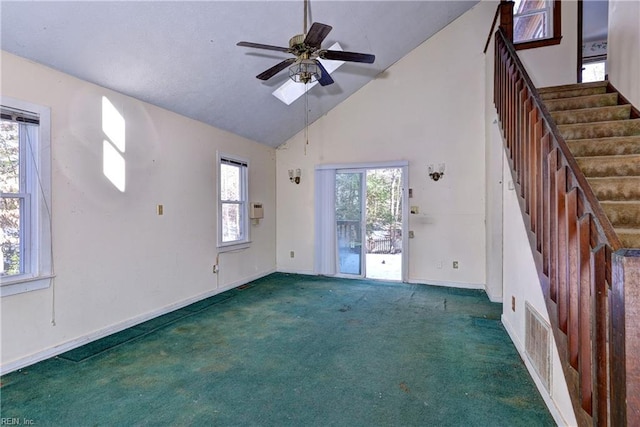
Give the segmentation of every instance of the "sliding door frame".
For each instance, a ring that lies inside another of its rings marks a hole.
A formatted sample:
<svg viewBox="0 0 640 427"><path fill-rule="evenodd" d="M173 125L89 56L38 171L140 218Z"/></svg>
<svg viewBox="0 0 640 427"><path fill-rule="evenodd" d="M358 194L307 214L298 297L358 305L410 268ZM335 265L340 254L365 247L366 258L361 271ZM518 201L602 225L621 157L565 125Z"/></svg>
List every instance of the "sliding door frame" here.
<svg viewBox="0 0 640 427"><path fill-rule="evenodd" d="M337 242L335 236L335 212L332 216L333 221L327 220L324 209L328 201L333 200L332 205L335 211L335 172L340 171L349 171L375 169L388 169L397 168L402 170L402 262L401 281L406 283L409 279L409 196L409 163L406 159L397 161L329 164L315 165L316 177L315 198L316 202L315 213L315 274L337 275L337 269L334 264L333 271L328 264L329 259L337 259ZM334 180L320 179L322 175L332 171ZM331 232L326 228L333 223L333 235L328 238L326 233ZM332 181L334 185L332 189L326 188ZM363 276L367 271L363 270Z"/></svg>

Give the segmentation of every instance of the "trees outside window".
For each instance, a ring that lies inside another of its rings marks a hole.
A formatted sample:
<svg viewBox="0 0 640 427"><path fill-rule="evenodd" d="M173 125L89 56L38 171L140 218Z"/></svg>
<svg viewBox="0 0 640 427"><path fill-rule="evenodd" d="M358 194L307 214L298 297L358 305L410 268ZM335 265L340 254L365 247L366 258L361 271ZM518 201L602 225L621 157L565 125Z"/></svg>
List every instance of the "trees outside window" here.
<svg viewBox="0 0 640 427"><path fill-rule="evenodd" d="M248 191L248 162L240 159L227 156L219 156L218 167L219 171L218 236L218 247L249 243L248 226L248 203L247 199Z"/></svg>
<svg viewBox="0 0 640 427"><path fill-rule="evenodd" d="M50 108L32 104L2 96L0 108L0 238L0 253L2 261L0 268L0 295L5 296L48 287L53 276L53 251L51 237L52 217L51 213Z"/></svg>

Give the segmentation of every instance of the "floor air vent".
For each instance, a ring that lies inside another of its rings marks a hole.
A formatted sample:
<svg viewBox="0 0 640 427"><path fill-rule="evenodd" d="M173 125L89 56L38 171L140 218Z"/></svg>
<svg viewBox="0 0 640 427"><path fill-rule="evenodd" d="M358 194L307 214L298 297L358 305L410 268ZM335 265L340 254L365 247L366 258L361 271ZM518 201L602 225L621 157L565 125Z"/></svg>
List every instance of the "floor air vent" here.
<svg viewBox="0 0 640 427"><path fill-rule="evenodd" d="M551 334L549 326L545 320L540 315L529 303L525 303L525 326L526 330L525 337L525 351L528 358L538 375L546 390L550 393L551 375L551 367L550 346Z"/></svg>

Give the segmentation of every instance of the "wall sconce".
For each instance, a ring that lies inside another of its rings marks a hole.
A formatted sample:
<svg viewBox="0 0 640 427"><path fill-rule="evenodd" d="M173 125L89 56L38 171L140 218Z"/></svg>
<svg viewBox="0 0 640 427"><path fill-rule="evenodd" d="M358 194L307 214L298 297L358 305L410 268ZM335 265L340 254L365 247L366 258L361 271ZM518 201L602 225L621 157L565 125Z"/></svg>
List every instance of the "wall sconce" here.
<svg viewBox="0 0 640 427"><path fill-rule="evenodd" d="M434 169L434 165L429 165L428 168L428 174L431 178L432 180L437 181L444 176L445 167L445 163L441 163L438 165L438 169L436 172Z"/></svg>
<svg viewBox="0 0 640 427"><path fill-rule="evenodd" d="M290 182L297 184L299 184L301 179L301 169L297 168L299 169L292 170L294 169L289 169L288 171Z"/></svg>

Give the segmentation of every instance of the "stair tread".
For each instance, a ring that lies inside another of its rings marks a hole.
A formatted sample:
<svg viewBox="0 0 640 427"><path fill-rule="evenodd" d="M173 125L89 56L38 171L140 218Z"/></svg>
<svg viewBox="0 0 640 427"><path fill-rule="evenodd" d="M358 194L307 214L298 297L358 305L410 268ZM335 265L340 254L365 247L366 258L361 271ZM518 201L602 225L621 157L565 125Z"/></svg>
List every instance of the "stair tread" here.
<svg viewBox="0 0 640 427"><path fill-rule="evenodd" d="M625 120L612 120L597 122L556 125L565 140L582 139L593 139L601 137L626 136L633 136L640 135L640 119L629 119Z"/></svg>
<svg viewBox="0 0 640 427"><path fill-rule="evenodd" d="M626 234L633 234L640 235L640 228L631 228L617 227L613 229L619 234L623 233Z"/></svg>
<svg viewBox="0 0 640 427"><path fill-rule="evenodd" d="M539 93L554 92L559 91L570 90L578 88L588 88L606 86L610 83L606 80L602 81L583 83L578 83L562 85L542 87L537 89Z"/></svg>
<svg viewBox="0 0 640 427"><path fill-rule="evenodd" d="M626 136L598 138L578 139L566 140L571 152L577 157L605 156L610 155L627 155L640 154L640 135L635 136Z"/></svg>
<svg viewBox="0 0 640 427"><path fill-rule="evenodd" d="M604 125L609 124L616 125L621 123L621 122L625 123L625 122L633 124L640 124L640 118L636 119L629 119L621 121L619 120L611 120L599 122L589 123L582 123L566 124L558 125L558 128L581 127L587 127ZM597 138L590 138L593 139L599 139ZM634 135L628 135L631 136L636 136Z"/></svg>
<svg viewBox="0 0 640 427"><path fill-rule="evenodd" d="M614 229L620 240L624 248L640 248L640 229L632 229L614 228Z"/></svg>
<svg viewBox="0 0 640 427"><path fill-rule="evenodd" d="M615 121L626 120L630 118L631 108L630 104L598 107L591 107L576 109L552 111L551 115L558 125L572 124L593 123L609 121Z"/></svg>
<svg viewBox="0 0 640 427"><path fill-rule="evenodd" d="M631 160L640 161L640 154L626 154L622 155L614 155L594 156L590 156L574 157L577 159L585 159L585 161L592 160L596 161L601 160Z"/></svg>
<svg viewBox="0 0 640 427"><path fill-rule="evenodd" d="M604 94L587 95L569 98L564 98L544 100L545 105L549 111L558 111L601 106L612 106L617 105L618 99L618 93L602 93Z"/></svg>
<svg viewBox="0 0 640 427"><path fill-rule="evenodd" d="M584 157L575 157L578 164L584 174L587 178L598 177L609 177L640 176L640 154L628 154L626 155L592 156Z"/></svg>
<svg viewBox="0 0 640 427"><path fill-rule="evenodd" d="M587 177L588 182L597 198L600 202L609 201L640 200L640 176L599 176L595 177Z"/></svg>
<svg viewBox="0 0 640 427"><path fill-rule="evenodd" d="M600 94L606 94L606 87L586 87L584 88L577 88L568 90L548 92L542 93L539 95L541 99L545 100L562 99L568 99L582 96Z"/></svg>
<svg viewBox="0 0 640 427"><path fill-rule="evenodd" d="M604 205L614 205L614 204L618 205L639 206L640 206L640 200L619 200L615 201L609 200L603 200L600 202Z"/></svg>
<svg viewBox="0 0 640 427"><path fill-rule="evenodd" d="M638 183L640 186L640 176L606 176L604 177L590 177L589 176L588 181L593 183L596 184L603 181L634 181Z"/></svg>
<svg viewBox="0 0 640 427"><path fill-rule="evenodd" d="M625 136L619 136L596 138L592 138L576 139L570 140L574 143L601 142L604 143L610 142L614 143L631 142L640 142L640 135L629 135Z"/></svg>

